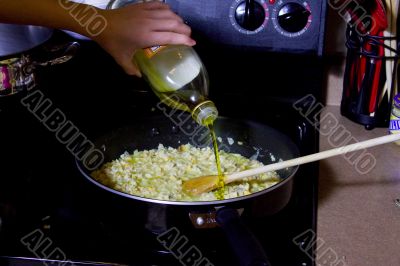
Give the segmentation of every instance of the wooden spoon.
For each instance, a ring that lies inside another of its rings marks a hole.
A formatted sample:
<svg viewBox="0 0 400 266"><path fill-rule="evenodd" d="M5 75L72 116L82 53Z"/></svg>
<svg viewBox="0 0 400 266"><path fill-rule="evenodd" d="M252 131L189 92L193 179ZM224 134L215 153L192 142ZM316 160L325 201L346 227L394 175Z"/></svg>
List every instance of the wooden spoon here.
<svg viewBox="0 0 400 266"><path fill-rule="evenodd" d="M286 168L320 160L354 151L371 147L383 144L400 140L400 134L392 134L348 145L312 154L305 156L292 159L271 164L257 168L230 174L224 176L224 184L228 184L242 179L248 177L254 176L271 171L274 171ZM219 187L218 183L219 179L218 175L214 175L210 176L202 176L185 181L182 186L182 190L186 193L195 196L213 190Z"/></svg>

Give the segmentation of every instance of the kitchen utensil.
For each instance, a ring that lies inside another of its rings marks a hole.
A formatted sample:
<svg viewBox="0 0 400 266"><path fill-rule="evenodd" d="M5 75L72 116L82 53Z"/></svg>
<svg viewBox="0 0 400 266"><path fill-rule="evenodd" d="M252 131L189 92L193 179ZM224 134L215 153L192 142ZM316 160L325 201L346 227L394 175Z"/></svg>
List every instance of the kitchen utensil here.
<svg viewBox="0 0 400 266"><path fill-rule="evenodd" d="M391 87L388 93L388 97L390 102L392 98L392 97L398 93L399 93L398 86L398 82L397 71L399 64L399 60L398 60L393 63L392 80ZM400 0L392 0L392 29L392 33L396 36L398 36L398 33L399 27L397 26L398 22L398 14L400 10ZM393 49L398 50L398 40L397 38L393 38L391 42L391 45Z"/></svg>
<svg viewBox="0 0 400 266"><path fill-rule="evenodd" d="M379 83L381 64L381 59L375 59L379 56L383 56L384 52L382 47L373 43L368 36L383 36L383 30L387 28L387 20L384 6L381 0L374 0L376 1L366 2L363 1L359 3L372 19L368 29L365 24L360 20L358 6L354 9L354 6L349 6L346 10L351 16L350 24L356 27L352 34L361 35L362 41L357 46L359 49L360 56L357 58L352 58L351 62L348 62L348 69L350 72L350 80L352 83L355 78L356 79L355 86L352 88L356 89L360 96L357 103L357 112L365 113L369 111L368 115L374 115L375 104L376 94L379 87ZM368 102L367 110L361 110L360 106L365 106L365 102ZM374 60L364 55L369 54L375 56ZM357 36L352 36L352 38L357 38Z"/></svg>
<svg viewBox="0 0 400 266"><path fill-rule="evenodd" d="M37 85L36 76L36 72L37 68L47 66L65 63L74 57L79 47L78 42L70 42L59 45L55 45L48 49L44 49L41 51L28 51L0 61L0 97L13 95L23 91L28 91Z"/></svg>
<svg viewBox="0 0 400 266"><path fill-rule="evenodd" d="M362 31L350 22L346 34L346 45L348 49L345 74L343 87L343 95L341 105L341 114L354 121L364 125L368 130L378 126L387 126L388 119L389 105L388 101L382 99L388 96L387 90L388 84L385 85L384 64L388 69L387 62L393 60L398 60L396 50L386 45L392 38L384 36L384 31L388 26L389 21L386 15L386 11L383 2L379 0L364 2L363 7L367 12L372 22L369 28ZM349 10L357 17L356 10ZM389 52L395 52L390 57Z"/></svg>
<svg viewBox="0 0 400 266"><path fill-rule="evenodd" d="M400 140L400 134L395 135L388 135L364 141L340 147L305 156L264 166L257 168L235 173L226 175L224 179L224 183L227 184L249 177L272 171L280 170L285 168L329 158L334 156L346 154L346 153L379 145ZM215 175L211 176L203 176L185 181L182 186L184 191L192 195L197 195L218 188L219 177Z"/></svg>
<svg viewBox="0 0 400 266"><path fill-rule="evenodd" d="M40 66L54 65L63 63L71 59L75 54L79 45L77 42L71 42L59 44L51 43L51 39L55 31L54 29L39 26L27 25L8 24L0 23L0 97L13 95L22 91L27 91L36 86L36 68ZM44 47L48 45L47 49Z"/></svg>
<svg viewBox="0 0 400 266"><path fill-rule="evenodd" d="M374 36L374 35L378 36L382 38L384 34L384 30L388 27L388 24L386 12L384 5L381 0L376 0L374 7L372 11L372 17L376 22L376 26L373 28L376 29L371 31L370 35ZM373 76L372 88L369 99L369 112L371 116L375 115L376 106L378 99L378 93L380 86L380 81L382 66L382 59L372 61L376 64ZM384 56L384 52L383 39L378 39L379 45L378 45L372 49L376 49L377 56L382 57Z"/></svg>
<svg viewBox="0 0 400 266"><path fill-rule="evenodd" d="M385 46L392 48L396 48L397 47L393 47L393 42L390 38L395 36L395 32L393 32L393 7L394 1L392 0L385 0L387 18L388 22L388 27L384 32L385 40L384 42ZM390 87L392 83L392 77L393 73L394 63L392 60L385 60L386 80L382 92L381 90L381 95L379 96L379 100L378 105L380 105L387 92L390 91ZM389 49L385 49L385 57L392 57L394 52ZM391 98L389 94L387 100ZM394 39L394 43L395 45L395 41Z"/></svg>
<svg viewBox="0 0 400 266"><path fill-rule="evenodd" d="M232 212L216 212L222 208L243 209L243 215L260 216L272 215L282 209L289 201L292 191L293 178L298 168L294 167L283 169L278 172L282 180L275 185L259 192L244 196L225 200L207 201L196 201L190 202L159 200L135 196L112 189L100 183L92 178L91 171L85 168L85 163L77 160L78 168L85 178L100 188L101 192L105 191L113 196L124 198L137 207L131 210L137 212L137 217L145 217L157 210L157 226L146 224L146 227L159 233L165 231L160 229L160 224L171 224L171 217L185 217L178 220L182 223L186 223L197 228L207 228L217 226L216 220L234 222L228 217L223 216ZM136 149L140 150L156 148L160 142L165 146L177 147L185 143L197 144L197 146L207 144L205 136L209 136L209 132L202 127L194 127L198 125L189 117L182 114L171 117L162 116L144 119L132 125L115 131L99 138L93 143L103 151L105 162L113 160L117 158L126 151L132 152ZM291 140L283 134L265 125L249 121L224 118L218 118L215 125L215 133L223 139L231 138L236 142L220 146L223 150L238 153L249 158L258 154L258 159L265 164L271 163L275 160L288 160L298 156L298 150ZM239 258L247 258L252 257L256 260L264 255L259 253L259 245L250 240L246 230L231 230L230 227L225 227L226 232L237 241L230 244L234 246L241 243L250 248L242 253L252 252L257 254L239 254ZM237 141L244 142L240 146ZM224 227L224 223L219 225Z"/></svg>
<svg viewBox="0 0 400 266"><path fill-rule="evenodd" d="M379 88L379 82L382 60L377 58L380 56L384 56L384 50L382 46L372 42L372 40L367 36L376 36L383 37L383 32L388 26L385 9L382 2L379 0L374 0L376 1L366 3L364 7L370 15L372 20L371 27L367 32L361 32L366 35L367 35L362 44L362 54L370 54L376 58L372 58L372 59L366 56L361 56L360 59L358 73L358 85L357 87L360 94L357 105L360 106L366 106L366 110L361 110L358 107L358 112L363 113L367 113L373 116L375 112L375 105L377 97L377 92ZM382 41L378 39L377 42L384 42ZM366 101L368 104L364 105Z"/></svg>

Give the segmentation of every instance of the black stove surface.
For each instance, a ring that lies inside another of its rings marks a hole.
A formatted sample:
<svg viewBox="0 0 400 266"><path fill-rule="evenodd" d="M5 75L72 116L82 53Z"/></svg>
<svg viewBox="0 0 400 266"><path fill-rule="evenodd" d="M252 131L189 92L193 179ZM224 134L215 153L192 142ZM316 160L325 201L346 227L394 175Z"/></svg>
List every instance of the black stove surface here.
<svg viewBox="0 0 400 266"><path fill-rule="evenodd" d="M79 173L72 154L45 125L44 121L37 117L21 104L22 95L0 99L0 265L81 265L117 264L138 265L193 265L179 260L174 252L167 252L157 240L157 236L146 229L134 209L114 198L99 196L98 191ZM45 97L51 100L51 104L60 109L88 139L134 120L135 116L150 116L158 113L154 110L157 100L154 95L141 89L131 90L134 86L141 87L143 81L125 76L117 67L103 68L115 63L97 47L90 44L82 47L81 56L64 65L42 70L39 89ZM316 231L317 164L308 164L300 168L294 180L294 190L289 204L277 214L266 217L252 217L244 215L243 220L261 243L270 259L272 265L314 265L313 248L306 248L310 241L310 234ZM226 96L224 105L216 94L215 99L222 116L256 120L276 128L291 137L299 147L303 155L317 151L318 136L314 128L291 107L291 103L272 100L266 105L243 104L239 111L230 103L234 96ZM230 247L221 229L193 229L177 223L168 226L178 230L180 236L186 236L189 246L195 246L207 260L203 260L204 265L237 265L238 261Z"/></svg>

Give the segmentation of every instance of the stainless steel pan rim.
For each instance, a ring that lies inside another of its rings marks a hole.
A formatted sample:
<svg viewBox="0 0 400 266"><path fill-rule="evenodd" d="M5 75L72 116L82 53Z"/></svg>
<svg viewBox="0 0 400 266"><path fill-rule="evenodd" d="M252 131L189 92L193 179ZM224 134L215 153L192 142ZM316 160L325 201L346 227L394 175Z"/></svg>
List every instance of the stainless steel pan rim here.
<svg viewBox="0 0 400 266"><path fill-rule="evenodd" d="M47 41L52 37L54 29L39 26L27 25L21 25L0 23L0 57L14 57L19 53L25 52L40 45Z"/></svg>

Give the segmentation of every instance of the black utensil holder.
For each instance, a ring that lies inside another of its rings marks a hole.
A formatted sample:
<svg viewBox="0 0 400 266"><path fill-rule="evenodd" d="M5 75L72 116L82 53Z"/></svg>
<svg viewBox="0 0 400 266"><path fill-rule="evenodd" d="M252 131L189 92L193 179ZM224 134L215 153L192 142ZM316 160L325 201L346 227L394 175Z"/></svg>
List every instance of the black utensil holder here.
<svg viewBox="0 0 400 266"><path fill-rule="evenodd" d="M346 62L343 84L343 90L341 104L341 114L351 120L359 124L364 125L366 129L372 129L376 127L388 127L391 105L395 86L394 82L388 84L385 91L386 73L386 64L387 60L393 60L392 81L397 81L397 65L399 57L399 48L396 37L387 37L368 35L362 35L353 27L348 24L346 32L346 45L347 49ZM375 96L372 94L374 78L379 77L379 81ZM378 51L383 48L386 51L390 50L393 56L383 56ZM396 50L385 44L386 40L396 41ZM379 61L381 64L380 70L375 70ZM364 49L367 44L370 49Z"/></svg>

